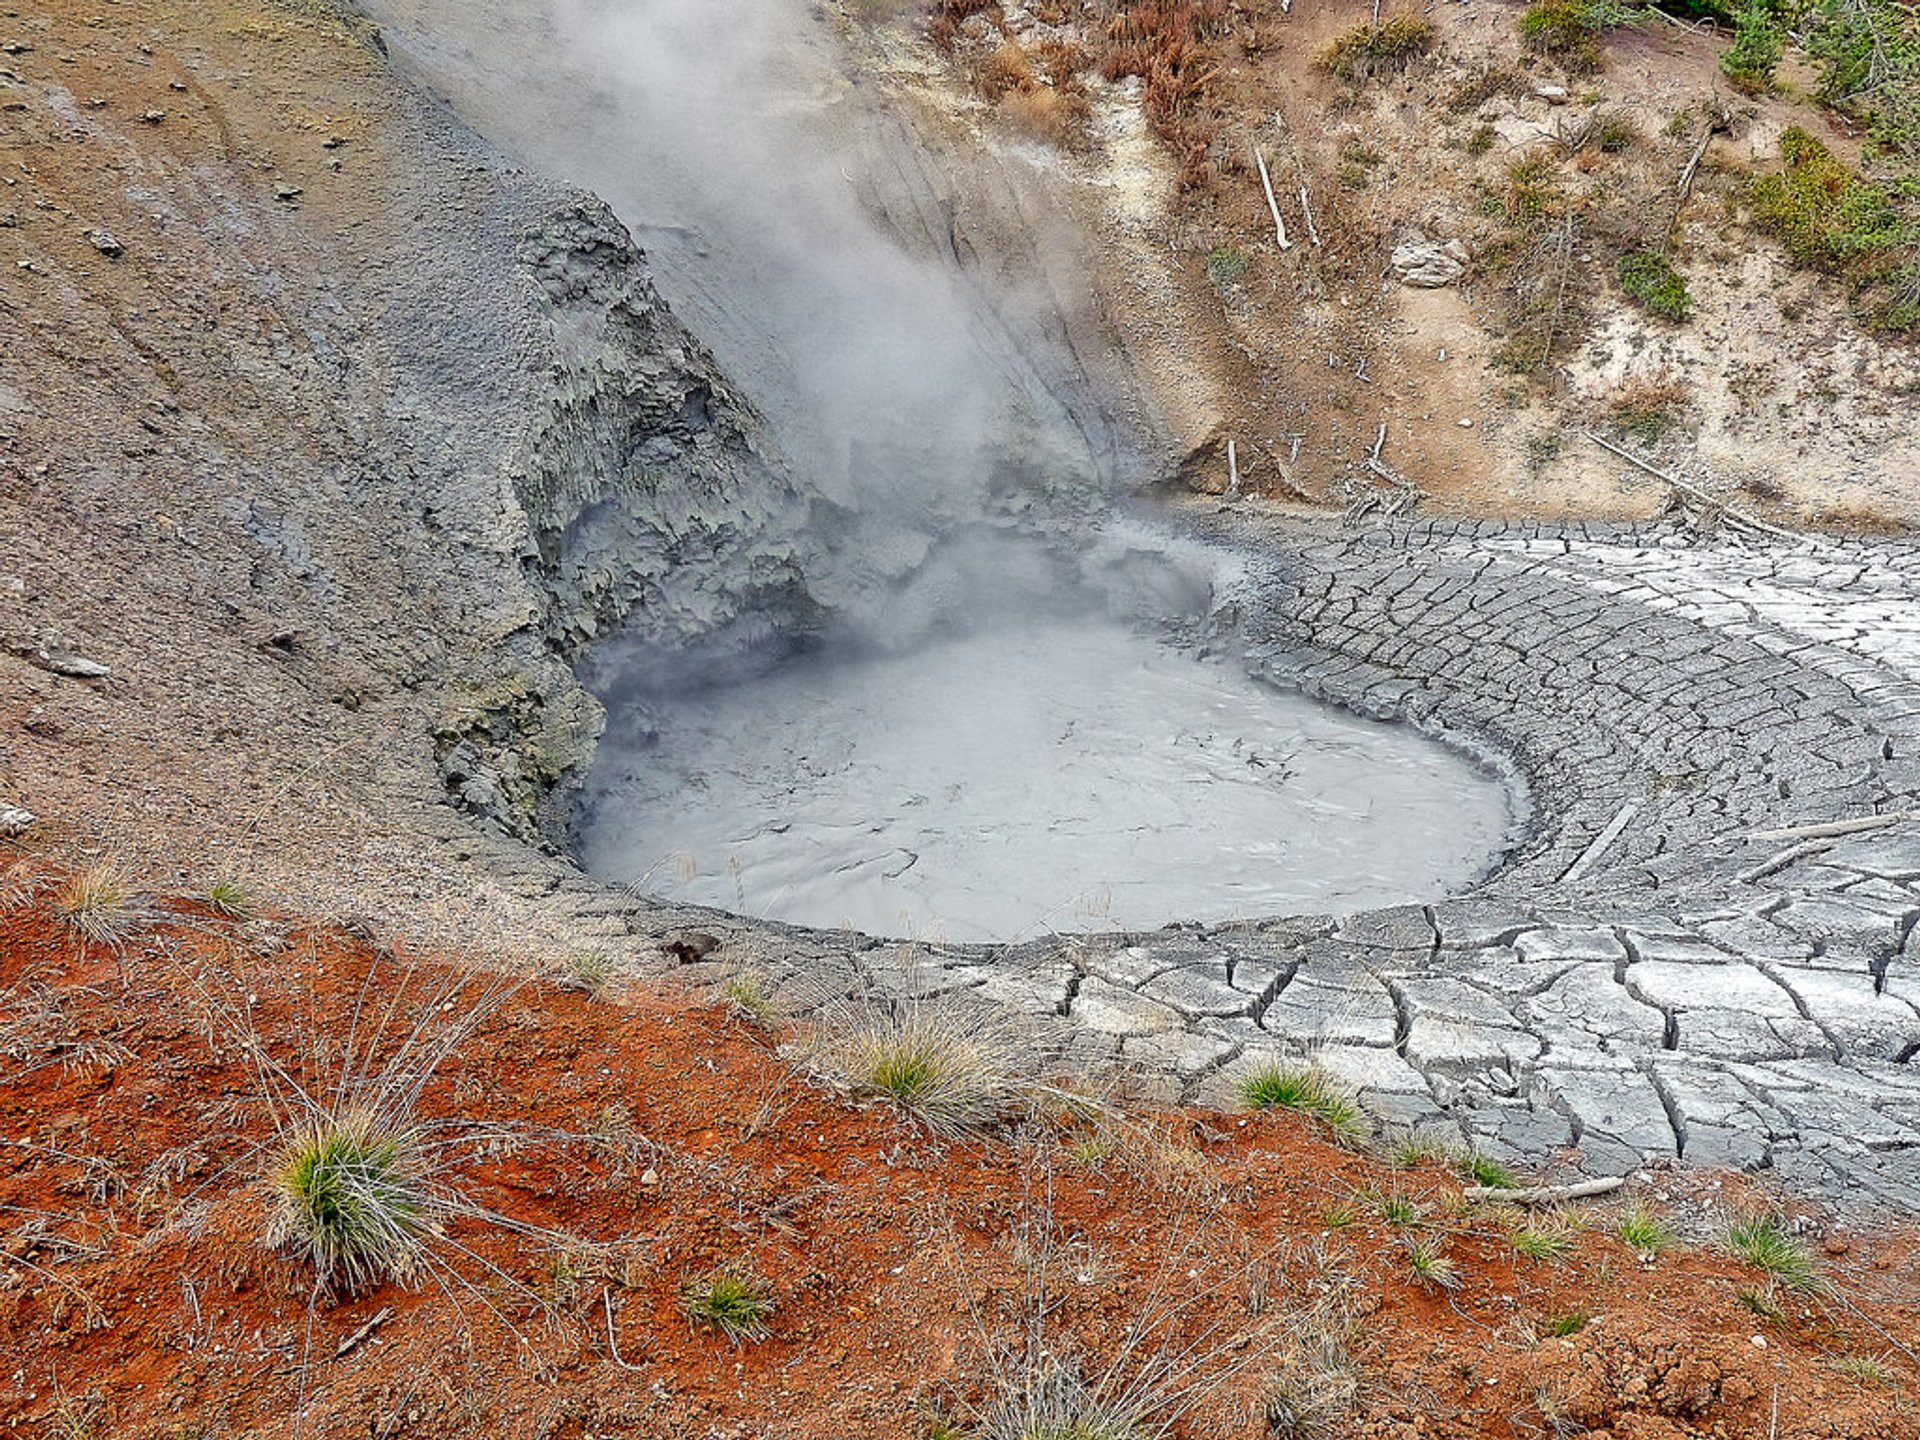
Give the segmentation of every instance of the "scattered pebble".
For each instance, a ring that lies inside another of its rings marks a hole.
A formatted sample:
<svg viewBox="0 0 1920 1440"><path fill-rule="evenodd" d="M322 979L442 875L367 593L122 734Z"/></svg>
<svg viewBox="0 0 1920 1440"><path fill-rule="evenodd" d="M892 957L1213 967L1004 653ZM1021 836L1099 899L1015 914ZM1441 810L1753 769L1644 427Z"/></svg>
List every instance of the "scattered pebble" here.
<svg viewBox="0 0 1920 1440"><path fill-rule="evenodd" d="M274 192L276 200L286 203L296 200L305 193L302 187L282 182L276 185Z"/></svg>
<svg viewBox="0 0 1920 1440"><path fill-rule="evenodd" d="M11 839L24 835L37 822L37 815L21 806L0 806L0 837Z"/></svg>
<svg viewBox="0 0 1920 1440"><path fill-rule="evenodd" d="M124 255L125 249L112 233L104 229L94 229L87 232L87 239L98 252L110 259L118 259Z"/></svg>
<svg viewBox="0 0 1920 1440"><path fill-rule="evenodd" d="M157 109L149 109L142 114L141 118L143 122L152 125L158 125L164 122L167 117L165 111Z"/></svg>

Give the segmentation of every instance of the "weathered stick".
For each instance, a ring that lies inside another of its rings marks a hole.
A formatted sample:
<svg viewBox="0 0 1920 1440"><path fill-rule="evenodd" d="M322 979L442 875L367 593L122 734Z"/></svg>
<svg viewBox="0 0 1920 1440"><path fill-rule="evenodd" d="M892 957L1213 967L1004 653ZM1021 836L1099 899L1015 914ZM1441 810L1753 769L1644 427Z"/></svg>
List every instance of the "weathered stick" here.
<svg viewBox="0 0 1920 1440"><path fill-rule="evenodd" d="M1240 488L1240 475L1237 463L1237 451L1236 442L1230 438L1227 443L1227 456L1229 464L1230 476L1229 494L1238 495Z"/></svg>
<svg viewBox="0 0 1920 1440"><path fill-rule="evenodd" d="M1308 192L1304 183L1299 190L1299 198L1312 245L1318 249L1321 245L1321 238L1314 221L1308 199Z"/></svg>
<svg viewBox="0 0 1920 1440"><path fill-rule="evenodd" d="M1697 502L1715 507L1730 520L1776 538L1796 543L1804 543L1804 537L1726 505L1701 489L1656 466L1628 450L1610 442L1594 432L1586 431L1587 438L1603 448L1665 482L1676 491L1693 497Z"/></svg>
<svg viewBox="0 0 1920 1440"><path fill-rule="evenodd" d="M1839 837L1884 828L1914 818L1916 812L1905 810L1847 820L1815 823L1749 832L1748 838L1768 841Z"/></svg>
<svg viewBox="0 0 1920 1440"><path fill-rule="evenodd" d="M1550 1204L1595 1197L1613 1192L1625 1184L1624 1177L1610 1177L1555 1187L1535 1187L1516 1189L1506 1189L1495 1187L1466 1187L1462 1195L1469 1200L1527 1205Z"/></svg>
<svg viewBox="0 0 1920 1440"><path fill-rule="evenodd" d="M1270 211L1275 224L1279 248L1284 251L1292 248L1274 192L1264 157L1259 147L1255 145L1254 152L1259 175Z"/></svg>
<svg viewBox="0 0 1920 1440"><path fill-rule="evenodd" d="M1789 866L1799 860L1832 848L1837 841L1833 838L1818 838L1804 841L1777 853L1767 860L1739 874L1736 878L1738 883L1753 883Z"/></svg>
<svg viewBox="0 0 1920 1440"><path fill-rule="evenodd" d="M1610 823L1586 848L1561 877L1562 883L1579 879L1591 864L1597 860L1613 843L1637 814L1640 807L1636 801L1623 804Z"/></svg>
<svg viewBox="0 0 1920 1440"><path fill-rule="evenodd" d="M363 1343L379 1328L395 1315L391 1306L383 1307L341 1342L337 1348L334 1356L336 1360L343 1358Z"/></svg>
<svg viewBox="0 0 1920 1440"><path fill-rule="evenodd" d="M1683 202L1688 198L1698 168L1716 132L1710 123L1707 132L1693 152L1680 177L1678 188L1678 198Z"/></svg>
<svg viewBox="0 0 1920 1440"><path fill-rule="evenodd" d="M1379 427L1375 444L1371 453L1372 460L1376 462L1380 460L1388 426L1387 422L1382 422Z"/></svg>

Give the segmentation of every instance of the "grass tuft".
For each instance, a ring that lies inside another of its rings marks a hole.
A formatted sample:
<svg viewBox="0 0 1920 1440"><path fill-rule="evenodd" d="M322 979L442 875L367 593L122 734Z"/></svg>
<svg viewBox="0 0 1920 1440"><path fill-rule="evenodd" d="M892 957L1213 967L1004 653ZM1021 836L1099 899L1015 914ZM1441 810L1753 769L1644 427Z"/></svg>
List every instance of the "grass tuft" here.
<svg viewBox="0 0 1920 1440"><path fill-rule="evenodd" d="M1730 1223L1726 1236L1728 1248L1735 1257L1763 1272L1773 1281L1790 1290L1803 1293L1818 1290L1821 1285L1810 1250L1801 1240L1790 1234L1778 1218L1763 1214Z"/></svg>
<svg viewBox="0 0 1920 1440"><path fill-rule="evenodd" d="M1505 1165L1481 1153L1471 1152L1461 1160L1462 1172L1478 1186L1493 1189L1508 1190L1520 1188L1520 1178Z"/></svg>
<svg viewBox="0 0 1920 1440"><path fill-rule="evenodd" d="M899 1006L870 1006L829 1017L806 1056L814 1069L860 1096L890 1102L937 1135L952 1137L986 1129L1021 1112L1027 1098L1027 1087L1017 1078L1009 1030L1005 1019L969 1009L910 1004Z"/></svg>
<svg viewBox="0 0 1920 1440"><path fill-rule="evenodd" d="M1426 1236L1408 1240L1408 1261L1410 1273L1416 1281L1433 1289L1450 1290L1458 1287L1460 1280L1453 1262L1445 1253L1442 1242L1436 1237Z"/></svg>
<svg viewBox="0 0 1920 1440"><path fill-rule="evenodd" d="M758 974L744 973L727 979L722 986L722 993L735 1011L743 1018L764 1028L772 1028L778 1023L780 1016L778 1003L762 978Z"/></svg>
<svg viewBox="0 0 1920 1440"><path fill-rule="evenodd" d="M1669 1226L1651 1210L1644 1206L1635 1206L1622 1215L1617 1226L1617 1232L1622 1241L1639 1256L1649 1259L1673 1245L1674 1236Z"/></svg>
<svg viewBox="0 0 1920 1440"><path fill-rule="evenodd" d="M581 993L591 998L598 998L604 995L614 979L616 968L613 959L605 951L581 951L571 955L565 961L557 983L563 988Z"/></svg>
<svg viewBox="0 0 1920 1440"><path fill-rule="evenodd" d="M1433 49L1435 30L1431 22L1420 16L1402 15L1375 24L1363 23L1342 33L1321 53L1320 67L1342 79L1362 83L1377 76L1396 73Z"/></svg>
<svg viewBox="0 0 1920 1440"><path fill-rule="evenodd" d="M231 875L221 875L208 885L204 898L208 907L221 916L236 920L252 919L258 912L258 898L251 884L242 878Z"/></svg>
<svg viewBox="0 0 1920 1440"><path fill-rule="evenodd" d="M1547 1335L1554 1338L1566 1338L1576 1334L1585 1329L1590 1322L1591 1316L1584 1310L1575 1310L1549 1317L1545 1323L1544 1328Z"/></svg>
<svg viewBox="0 0 1920 1440"><path fill-rule="evenodd" d="M1565 1216L1550 1214L1542 1216L1530 1216L1509 1231L1509 1242L1514 1252L1523 1258L1538 1262L1562 1260L1571 1252L1573 1245L1573 1227Z"/></svg>
<svg viewBox="0 0 1920 1440"><path fill-rule="evenodd" d="M64 927L85 941L112 946L125 945L154 918L145 900L133 891L121 870L113 862L103 861L71 873L56 887L53 899L53 913Z"/></svg>
<svg viewBox="0 0 1920 1440"><path fill-rule="evenodd" d="M417 1275L443 1207L437 1202L419 1135L410 1125L391 1123L363 1110L332 1116L317 1114L288 1133L268 1171L268 1187L276 1205L267 1236L270 1245L291 1245L312 1262L322 1285L342 1284L349 1293L389 1280L408 1282Z"/></svg>
<svg viewBox="0 0 1920 1440"><path fill-rule="evenodd" d="M1322 1123L1337 1142L1344 1145L1362 1145L1371 1135L1371 1127L1355 1099L1340 1087L1325 1071L1314 1065L1271 1062L1256 1068L1241 1081L1239 1088L1242 1099L1255 1109L1287 1109L1302 1113Z"/></svg>
<svg viewBox="0 0 1920 1440"><path fill-rule="evenodd" d="M733 1343L765 1339L771 1332L767 1322L776 1308L773 1298L761 1281L737 1267L726 1266L688 1281L682 1292L683 1310L694 1327L717 1330Z"/></svg>
<svg viewBox="0 0 1920 1440"><path fill-rule="evenodd" d="M1849 1355L1832 1358L1827 1364L1834 1372L1864 1385L1887 1385L1891 1379L1891 1372L1887 1364L1876 1358L1858 1355Z"/></svg>

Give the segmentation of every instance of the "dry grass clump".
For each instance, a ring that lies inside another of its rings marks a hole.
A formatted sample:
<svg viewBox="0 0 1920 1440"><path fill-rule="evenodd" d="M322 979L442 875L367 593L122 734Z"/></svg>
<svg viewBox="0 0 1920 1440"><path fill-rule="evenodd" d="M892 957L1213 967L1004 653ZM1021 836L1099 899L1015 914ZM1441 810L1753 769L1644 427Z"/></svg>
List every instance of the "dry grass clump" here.
<svg viewBox="0 0 1920 1440"><path fill-rule="evenodd" d="M122 870L112 861L103 861L68 874L55 888L52 903L55 916L63 926L81 940L111 946L124 945L149 924L155 916L148 901L132 889Z"/></svg>
<svg viewBox="0 0 1920 1440"><path fill-rule="evenodd" d="M1221 168L1211 155L1221 127L1213 89L1222 72L1216 44L1227 32L1231 10L1227 0L1139 0L1116 10L1108 21L1101 71L1110 82L1137 76L1145 81L1145 110L1151 129L1173 150L1180 163L1179 185L1183 191L1206 188Z"/></svg>
<svg viewBox="0 0 1920 1440"><path fill-rule="evenodd" d="M826 1016L802 1056L811 1069L858 1097L890 1103L937 1135L953 1137L984 1130L1024 1112L1030 1096L1010 1019L976 1006L922 1002L869 1002L845 1006Z"/></svg>
<svg viewBox="0 0 1920 1440"><path fill-rule="evenodd" d="M1403 15L1389 18L1377 24L1363 23L1339 35L1318 57L1321 68L1338 77L1360 85L1380 76L1398 73L1434 47L1435 31L1431 22L1421 16Z"/></svg>
<svg viewBox="0 0 1920 1440"><path fill-rule="evenodd" d="M1608 402L1608 419L1613 429L1651 443L1659 439L1682 414L1692 398L1691 386L1684 378L1670 371L1664 370L1656 374L1639 376L1623 382L1613 393Z"/></svg>
<svg viewBox="0 0 1920 1440"><path fill-rule="evenodd" d="M929 36L935 45L945 52L952 49L966 20L975 15L994 10L998 0L936 0L929 18L928 29Z"/></svg>

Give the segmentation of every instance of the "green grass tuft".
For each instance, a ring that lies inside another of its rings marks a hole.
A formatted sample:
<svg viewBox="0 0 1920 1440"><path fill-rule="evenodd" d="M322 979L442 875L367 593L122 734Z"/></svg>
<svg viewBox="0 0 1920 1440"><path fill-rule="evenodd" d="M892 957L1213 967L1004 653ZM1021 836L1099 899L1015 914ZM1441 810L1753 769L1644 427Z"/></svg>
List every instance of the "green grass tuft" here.
<svg viewBox="0 0 1920 1440"><path fill-rule="evenodd" d="M1617 1226L1617 1232L1623 1243L1643 1258L1652 1257L1669 1248L1674 1243L1674 1236L1669 1226L1651 1210L1644 1206L1635 1206L1622 1215Z"/></svg>
<svg viewBox="0 0 1920 1440"><path fill-rule="evenodd" d="M616 968L612 957L601 951L584 951L568 956L558 982L563 988L579 992L593 999L604 995L614 979Z"/></svg>
<svg viewBox="0 0 1920 1440"><path fill-rule="evenodd" d="M215 879L208 887L204 897L208 907L218 914L229 919L244 920L254 917L258 912L258 900L253 888L246 880L236 876L224 875Z"/></svg>
<svg viewBox="0 0 1920 1440"><path fill-rule="evenodd" d="M266 1177L276 1210L269 1229L269 1244L293 1246L312 1262L323 1285L342 1284L349 1293L389 1280L409 1281L417 1275L440 1214L416 1132L408 1126L386 1123L364 1111L334 1116L316 1115L292 1129Z"/></svg>
<svg viewBox="0 0 1920 1440"><path fill-rule="evenodd" d="M1555 1338L1566 1338L1583 1331L1590 1322L1591 1316L1584 1310L1577 1310L1548 1317L1544 1326L1546 1334Z"/></svg>
<svg viewBox="0 0 1920 1440"><path fill-rule="evenodd" d="M1009 1020L983 1011L926 1004L897 1006L870 1006L829 1017L807 1054L810 1065L859 1096L892 1103L935 1134L952 1137L987 1129L1024 1111L1030 1089L1020 1078Z"/></svg>
<svg viewBox="0 0 1920 1440"><path fill-rule="evenodd" d="M774 1300L763 1283L743 1270L733 1267L724 1267L687 1282L682 1294L683 1311L696 1327L716 1330L735 1343L764 1339L771 1333L767 1322L776 1309Z"/></svg>
<svg viewBox="0 0 1920 1440"><path fill-rule="evenodd" d="M1483 1154L1473 1152L1464 1157L1461 1164L1462 1171L1477 1184L1485 1188L1507 1190L1520 1188L1520 1180L1514 1172L1501 1163Z"/></svg>
<svg viewBox="0 0 1920 1440"><path fill-rule="evenodd" d="M1433 1289L1451 1290L1458 1287L1460 1280L1452 1261L1445 1253L1441 1242L1437 1237L1428 1236L1410 1240L1408 1244L1410 1272L1415 1280Z"/></svg>
<svg viewBox="0 0 1920 1440"><path fill-rule="evenodd" d="M1572 1250L1574 1237L1571 1223L1561 1215L1529 1216L1509 1232L1509 1243L1517 1255L1536 1262L1555 1261L1565 1258Z"/></svg>
<svg viewBox="0 0 1920 1440"><path fill-rule="evenodd" d="M742 1017L764 1028L772 1028L778 1023L780 1016L778 1003L760 976L748 973L731 977L722 985L722 993Z"/></svg>
<svg viewBox="0 0 1920 1440"><path fill-rule="evenodd" d="M1254 1109L1290 1109L1319 1121L1339 1144L1356 1145L1366 1142L1372 1129L1354 1097L1344 1092L1326 1072L1314 1065L1269 1062L1252 1071L1239 1083L1241 1098Z"/></svg>
<svg viewBox="0 0 1920 1440"><path fill-rule="evenodd" d="M1764 1272L1772 1280L1790 1290L1803 1293L1818 1290L1821 1285L1810 1250L1801 1240L1790 1234L1781 1222L1773 1216L1755 1216L1733 1222L1727 1230L1727 1247L1736 1258Z"/></svg>

